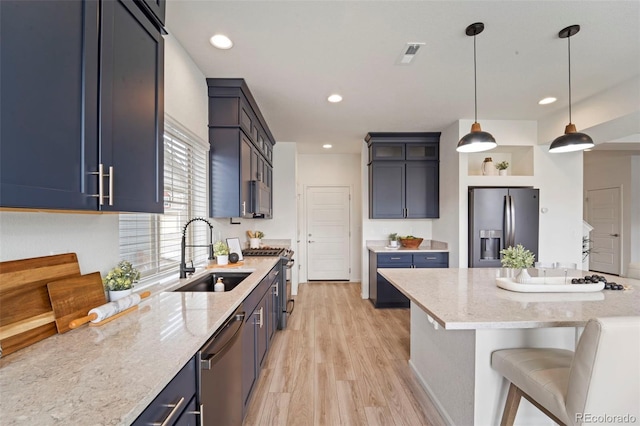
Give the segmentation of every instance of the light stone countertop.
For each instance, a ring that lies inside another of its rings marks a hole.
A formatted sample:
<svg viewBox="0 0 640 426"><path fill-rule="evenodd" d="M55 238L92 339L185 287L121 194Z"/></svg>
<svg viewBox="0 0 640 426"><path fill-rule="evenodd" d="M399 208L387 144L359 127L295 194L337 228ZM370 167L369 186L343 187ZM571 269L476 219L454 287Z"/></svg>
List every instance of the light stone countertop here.
<svg viewBox="0 0 640 426"><path fill-rule="evenodd" d="M584 326L590 318L610 316L640 316L640 280L604 275L608 281L631 286L631 290L617 291L611 290L589 293L525 293L513 292L496 287L495 278L500 274L500 269L492 268L473 268L465 269L449 268L401 269L379 268L378 272L445 329L489 329L512 328L567 327ZM568 276L578 277L592 274L582 270Z"/></svg>
<svg viewBox="0 0 640 426"><path fill-rule="evenodd" d="M0 416L2 425L119 425L132 423L158 394L234 311L276 264L279 260L274 257L253 257L244 259L244 265L236 268L200 269L191 277L151 287L152 295L141 302L138 309L102 326L94 327L85 326L51 337L0 359ZM220 293L170 292L204 274L214 271L238 272L242 271L255 272L231 292Z"/></svg>
<svg viewBox="0 0 640 426"><path fill-rule="evenodd" d="M425 239L417 249L401 247L396 249L387 247L388 243L388 240L377 240L367 241L367 250L377 253L409 252L447 252L449 251L447 243L434 240L427 240Z"/></svg>

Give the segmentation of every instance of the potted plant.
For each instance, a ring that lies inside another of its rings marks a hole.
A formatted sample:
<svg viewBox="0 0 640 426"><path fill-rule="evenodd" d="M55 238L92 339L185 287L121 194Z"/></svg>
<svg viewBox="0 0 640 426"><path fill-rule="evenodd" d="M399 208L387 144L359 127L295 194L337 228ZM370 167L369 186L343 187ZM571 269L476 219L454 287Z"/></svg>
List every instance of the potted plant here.
<svg viewBox="0 0 640 426"><path fill-rule="evenodd" d="M500 161L502 162L497 163L495 167L498 169L499 173L499 175L504 176L508 175L507 174L507 169L509 166L509 162L505 161Z"/></svg>
<svg viewBox="0 0 640 426"><path fill-rule="evenodd" d="M391 233L389 236L389 247L393 248L397 248L399 243L399 238L397 233Z"/></svg>
<svg viewBox="0 0 640 426"><path fill-rule="evenodd" d="M125 260L122 260L103 279L103 285L108 292L110 301L114 301L131 294L134 285L140 278L140 272L129 262Z"/></svg>
<svg viewBox="0 0 640 426"><path fill-rule="evenodd" d="M510 246L500 251L502 257L501 262L503 267L515 270L519 270L516 276L516 281L522 283L529 282L531 278L526 269L534 265L535 255L519 243L516 247Z"/></svg>
<svg viewBox="0 0 640 426"><path fill-rule="evenodd" d="M249 247L252 248L260 248L261 243L261 239L263 238L265 234L263 232L259 231L253 231L249 230L248 229L247 234L249 238Z"/></svg>
<svg viewBox="0 0 640 426"><path fill-rule="evenodd" d="M214 253L216 260L217 265L227 265L228 263L229 248L227 244L223 241L218 241L213 245Z"/></svg>

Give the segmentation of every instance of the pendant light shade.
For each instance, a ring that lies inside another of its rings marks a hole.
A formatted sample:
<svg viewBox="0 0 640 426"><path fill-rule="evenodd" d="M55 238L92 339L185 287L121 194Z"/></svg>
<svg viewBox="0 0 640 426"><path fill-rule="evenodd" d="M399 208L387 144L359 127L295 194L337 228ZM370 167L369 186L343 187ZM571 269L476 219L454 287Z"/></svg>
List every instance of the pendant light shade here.
<svg viewBox="0 0 640 426"><path fill-rule="evenodd" d="M477 76L476 53L476 40L475 36L481 33L484 29L484 24L480 22L469 25L465 32L467 36L474 36L474 98L475 102L474 105L475 117L474 122L471 127L471 132L460 139L456 149L459 152L479 152L489 150L495 148L497 144L494 137L490 133L482 131L480 125L477 121Z"/></svg>
<svg viewBox="0 0 640 426"><path fill-rule="evenodd" d="M571 61L570 38L581 30L579 25L572 25L561 30L558 34L560 38L567 38L568 44L568 56L569 94L569 123L565 128L564 135L560 136L553 141L549 148L549 152L554 153L558 153L578 151L591 148L595 145L591 137L583 133L577 132L576 127L571 121Z"/></svg>

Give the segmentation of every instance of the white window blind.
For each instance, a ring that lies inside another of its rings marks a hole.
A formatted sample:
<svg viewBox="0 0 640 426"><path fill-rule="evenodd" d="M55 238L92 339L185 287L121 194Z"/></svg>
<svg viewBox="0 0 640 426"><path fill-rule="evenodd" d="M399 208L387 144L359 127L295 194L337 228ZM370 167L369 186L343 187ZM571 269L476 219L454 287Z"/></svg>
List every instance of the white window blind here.
<svg viewBox="0 0 640 426"><path fill-rule="evenodd" d="M180 261L182 229L190 218L207 216L207 170L208 144L184 128L169 116L165 116L164 149L164 214L140 214L122 213L119 217L119 238L121 259L129 260L141 273L141 287L178 270ZM189 226L187 237L187 245L207 245L210 228L203 222L196 221ZM193 260L196 264L207 260L208 252L206 247L187 248L186 261Z"/></svg>

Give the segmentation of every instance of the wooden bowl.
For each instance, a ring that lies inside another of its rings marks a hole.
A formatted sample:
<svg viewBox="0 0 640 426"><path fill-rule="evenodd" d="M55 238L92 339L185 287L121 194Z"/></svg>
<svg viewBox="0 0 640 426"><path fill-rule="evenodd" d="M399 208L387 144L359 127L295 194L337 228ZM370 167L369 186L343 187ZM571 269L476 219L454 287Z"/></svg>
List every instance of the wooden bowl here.
<svg viewBox="0 0 640 426"><path fill-rule="evenodd" d="M402 247L409 248L418 248L422 242L424 238L416 238L408 239L400 238L400 243Z"/></svg>

